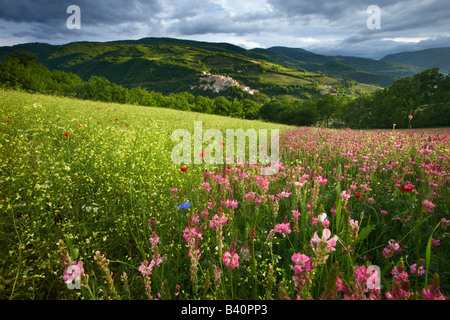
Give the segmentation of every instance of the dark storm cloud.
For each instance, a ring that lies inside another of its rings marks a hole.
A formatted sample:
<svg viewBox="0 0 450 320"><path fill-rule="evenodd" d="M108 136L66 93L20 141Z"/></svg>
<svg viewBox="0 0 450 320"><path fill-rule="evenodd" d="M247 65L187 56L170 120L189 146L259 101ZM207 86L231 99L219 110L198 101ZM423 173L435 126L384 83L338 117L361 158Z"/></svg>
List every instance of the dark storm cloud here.
<svg viewBox="0 0 450 320"><path fill-rule="evenodd" d="M57 26L61 20L65 23L67 16L66 9L71 5L76 5L81 8L83 16L83 22L89 25L104 24L116 24L133 21L145 21L152 15L163 10L160 4L157 0L151 1L125 0L117 0L113 1L103 0L97 0L93 1L85 0L58 1L46 0L33 1L29 0L0 0L0 19L10 22L42 23Z"/></svg>
<svg viewBox="0 0 450 320"><path fill-rule="evenodd" d="M265 47L277 45L302 47L320 53L361 54L372 57L379 55L384 51L448 44L450 33L450 6L447 0L345 0L341 1L333 0L181 0L66 0L61 1L41 0L0 0L0 44L39 41L37 42L62 43L84 40L89 41L103 41L157 36L182 37L196 40L221 42L228 41L239 45L243 43ZM69 15L65 12L69 5L78 5L81 9L81 30L70 30L65 26ZM378 5L381 10L381 29L371 30L366 27L366 20L371 15L365 11L371 5Z"/></svg>

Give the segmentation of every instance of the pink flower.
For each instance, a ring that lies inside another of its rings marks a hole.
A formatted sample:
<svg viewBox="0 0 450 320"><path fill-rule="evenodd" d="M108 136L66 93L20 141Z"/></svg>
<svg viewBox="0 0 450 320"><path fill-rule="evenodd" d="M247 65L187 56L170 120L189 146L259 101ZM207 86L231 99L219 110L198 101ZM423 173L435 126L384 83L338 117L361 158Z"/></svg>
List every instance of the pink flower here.
<svg viewBox="0 0 450 320"><path fill-rule="evenodd" d="M431 240L431 245L432 247L436 247L440 245L440 240L434 239Z"/></svg>
<svg viewBox="0 0 450 320"><path fill-rule="evenodd" d="M293 215L293 218L297 220L298 220L301 215L301 213L296 209L295 209L291 211Z"/></svg>
<svg viewBox="0 0 450 320"><path fill-rule="evenodd" d="M144 275L151 275L153 268L155 264L155 263L152 259L149 265L149 262L146 260L144 260L141 265L138 269L138 271L142 273Z"/></svg>
<svg viewBox="0 0 450 320"><path fill-rule="evenodd" d="M150 243L151 243L152 247L156 247L158 245L159 241L159 238L155 233L154 236L149 239Z"/></svg>
<svg viewBox="0 0 450 320"><path fill-rule="evenodd" d="M288 198L291 194L291 192L287 191L282 191L281 193L277 194L277 197L280 198Z"/></svg>
<svg viewBox="0 0 450 320"><path fill-rule="evenodd" d="M211 189L210 184L207 182L206 182L202 184L201 185L208 194Z"/></svg>
<svg viewBox="0 0 450 320"><path fill-rule="evenodd" d="M295 274L293 278L295 289L301 291L301 289L312 284L311 277L313 268L311 265L311 259L307 256L303 254L298 253L294 253L290 259L296 264L293 266L291 266L291 269L294 270Z"/></svg>
<svg viewBox="0 0 450 320"><path fill-rule="evenodd" d="M390 240L387 247L383 249L383 256L387 258L391 258L392 257L394 253L401 253L402 251L402 250L399 243L396 242L396 240Z"/></svg>
<svg viewBox="0 0 450 320"><path fill-rule="evenodd" d="M211 223L210 221L210 226L212 229L216 229L219 226L226 224L226 223L228 220L228 218L224 215L223 214L220 218L216 213L213 217Z"/></svg>
<svg viewBox="0 0 450 320"><path fill-rule="evenodd" d="M392 285L391 291L386 292L385 294L388 299L395 300L406 298L406 299L412 294L409 290L409 283L408 274L404 270L402 266L396 266L390 271L393 276Z"/></svg>
<svg viewBox="0 0 450 320"><path fill-rule="evenodd" d="M331 232L328 228L324 228L326 229L323 229L322 238L318 237L317 231L315 232L313 237L311 240L311 246L316 243L316 252L323 250L324 250L326 254L327 252L337 250L333 247L335 246L338 239L337 235L334 235L330 240ZM313 249L314 251L314 246Z"/></svg>
<svg viewBox="0 0 450 320"><path fill-rule="evenodd" d="M290 225L289 223L283 223L275 225L275 228L270 231L268 237L268 239L272 238L274 235L276 231L284 237L288 234L292 233L291 232Z"/></svg>
<svg viewBox="0 0 450 320"><path fill-rule="evenodd" d="M294 253L291 258L292 261L297 265L309 265L310 267L310 258L307 256L303 254L298 253Z"/></svg>
<svg viewBox="0 0 450 320"><path fill-rule="evenodd" d="M197 229L193 227L191 228L186 227L184 231L183 232L183 238L188 242L192 239L196 239L203 240L201 232L200 234Z"/></svg>
<svg viewBox="0 0 450 320"><path fill-rule="evenodd" d="M442 293L439 288L439 285L434 281L432 281L430 285L429 285L427 289L423 288L421 291L421 292L424 296L424 300L445 300L447 299Z"/></svg>
<svg viewBox="0 0 450 320"><path fill-rule="evenodd" d="M238 202L233 199L234 200L227 199L225 202L225 206L228 208L237 208L238 204Z"/></svg>
<svg viewBox="0 0 450 320"><path fill-rule="evenodd" d="M227 252L226 251L222 260L228 268L232 269L239 266L239 256L237 253L233 253L233 254L228 251Z"/></svg>
<svg viewBox="0 0 450 320"><path fill-rule="evenodd" d="M245 201L247 201L247 202L251 200L254 200L255 198L255 194L256 196L255 192L249 192L245 194L244 197Z"/></svg>
<svg viewBox="0 0 450 320"><path fill-rule="evenodd" d="M423 211L425 211L425 208L428 212L429 213L433 213L433 210L435 206L436 205L432 203L431 200L425 199L427 200L424 200L422 204L423 208Z"/></svg>
<svg viewBox="0 0 450 320"><path fill-rule="evenodd" d="M410 266L410 272L411 274L415 274L417 269L416 270L417 265L416 263ZM420 265L418 272L419 277L420 276L425 274L426 272L423 267L423 265Z"/></svg>
<svg viewBox="0 0 450 320"><path fill-rule="evenodd" d="M350 197L351 196L349 192L345 191L343 191L340 196L344 201L348 200Z"/></svg>

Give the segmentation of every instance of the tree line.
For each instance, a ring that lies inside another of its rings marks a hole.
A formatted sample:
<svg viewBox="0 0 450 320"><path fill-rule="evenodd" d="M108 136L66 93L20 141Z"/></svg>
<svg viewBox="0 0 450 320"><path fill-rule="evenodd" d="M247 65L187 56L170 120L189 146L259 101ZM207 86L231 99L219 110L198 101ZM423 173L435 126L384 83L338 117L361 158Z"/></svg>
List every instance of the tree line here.
<svg viewBox="0 0 450 320"><path fill-rule="evenodd" d="M56 70L52 71L40 64L36 63L37 57L29 53L15 52L0 62L0 85L4 88L47 94L58 95L90 100L159 107L250 119L257 119L291 125L302 126L318 125L339 128L346 127L358 129L381 128L391 128L395 123L397 128L450 126L450 75L444 76L437 68L426 70L416 75L398 80L391 86L377 91L372 94L366 94L354 99L344 98L328 94L320 98L300 100L276 100L262 94L249 100L240 88L230 87L219 96L212 97L184 92L165 94L146 90L139 87L126 88L111 82L104 77L92 76L85 82L77 75Z"/></svg>

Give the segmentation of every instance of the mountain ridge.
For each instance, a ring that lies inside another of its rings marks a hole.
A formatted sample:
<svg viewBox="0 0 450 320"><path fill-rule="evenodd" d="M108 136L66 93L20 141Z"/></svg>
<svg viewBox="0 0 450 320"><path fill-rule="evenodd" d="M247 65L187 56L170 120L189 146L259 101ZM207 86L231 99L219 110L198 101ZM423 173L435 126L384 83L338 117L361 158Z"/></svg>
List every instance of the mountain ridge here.
<svg viewBox="0 0 450 320"><path fill-rule="evenodd" d="M450 73L450 47L440 47L414 51L406 51L387 55L380 59L382 61L393 62L397 62L411 65L427 69L437 67L439 67L442 73Z"/></svg>
<svg viewBox="0 0 450 320"><path fill-rule="evenodd" d="M365 90L374 91L376 86L386 87L401 78L419 73L423 68L399 63L358 57L321 55L301 48L292 48L277 46L266 49L258 48L248 50L239 46L223 42L211 42L161 37L149 37L135 40L118 40L103 42L80 41L59 45L54 45L43 43L29 43L0 47L0 59L17 50L30 52L39 57L38 61L50 69L55 69L74 73L86 80L92 75L103 76L112 82L129 87L137 86L156 91L189 91L198 84L198 76L202 71L229 76L238 81L244 86L250 87L272 97L290 95L297 98L305 99L325 93L345 94L354 87L366 84Z"/></svg>

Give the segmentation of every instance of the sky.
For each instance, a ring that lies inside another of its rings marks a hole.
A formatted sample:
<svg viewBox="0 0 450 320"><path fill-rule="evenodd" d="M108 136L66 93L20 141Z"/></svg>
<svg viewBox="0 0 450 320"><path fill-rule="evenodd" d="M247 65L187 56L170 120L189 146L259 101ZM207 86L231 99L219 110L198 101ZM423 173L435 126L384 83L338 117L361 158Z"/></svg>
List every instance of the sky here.
<svg viewBox="0 0 450 320"><path fill-rule="evenodd" d="M379 59L391 53L441 47L450 47L450 0L315 0L311 1L295 0L108 0L0 0L0 46L8 46L22 43L35 42L54 44L64 44L77 41L108 41L134 39L149 37L165 37L214 42L228 42L248 49L278 46L301 48L320 54L355 56ZM67 10L72 4L79 7L79 17L73 10ZM72 28L78 24L80 28Z"/></svg>

